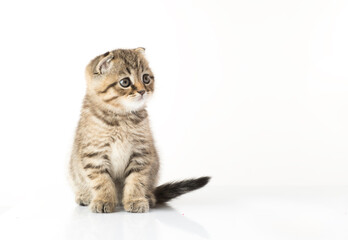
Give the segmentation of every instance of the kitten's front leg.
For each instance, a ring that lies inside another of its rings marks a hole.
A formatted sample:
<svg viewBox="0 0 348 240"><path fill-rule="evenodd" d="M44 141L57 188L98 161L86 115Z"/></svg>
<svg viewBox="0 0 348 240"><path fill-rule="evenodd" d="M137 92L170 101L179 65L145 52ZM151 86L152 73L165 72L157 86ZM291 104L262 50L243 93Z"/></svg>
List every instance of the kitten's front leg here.
<svg viewBox="0 0 348 240"><path fill-rule="evenodd" d="M122 200L125 211L136 213L143 213L149 211L149 196L152 195L152 190L155 179L157 175L158 166L150 161L154 158L146 154L133 153L131 157L129 165L125 172L126 175L124 188L123 193L123 200Z"/></svg>
<svg viewBox="0 0 348 240"><path fill-rule="evenodd" d="M114 211L117 203L116 190L115 185L109 173L108 169L101 165L97 165L96 163L92 164L93 163L87 163L84 167L85 172L86 170L86 175L89 180L89 183L93 197L91 202L89 206L92 212L101 213L108 213Z"/></svg>
<svg viewBox="0 0 348 240"><path fill-rule="evenodd" d="M123 205L125 210L129 212L137 213L141 213L148 212L149 210L149 202L147 198L146 197L146 190L147 192L146 183L148 178L147 175L147 171L142 170L144 171L135 172L135 171L130 173L129 175L125 180L124 190L123 197Z"/></svg>

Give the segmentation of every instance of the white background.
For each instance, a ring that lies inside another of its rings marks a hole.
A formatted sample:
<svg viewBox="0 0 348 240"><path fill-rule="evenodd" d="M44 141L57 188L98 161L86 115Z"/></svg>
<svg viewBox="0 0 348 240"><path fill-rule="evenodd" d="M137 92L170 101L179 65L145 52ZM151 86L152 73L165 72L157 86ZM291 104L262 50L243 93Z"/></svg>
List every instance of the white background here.
<svg viewBox="0 0 348 240"><path fill-rule="evenodd" d="M1 163L0 186L1 191L0 206L8 206L21 199L23 195L42 186L67 185L66 176L67 164L82 101L85 92L84 69L90 59L109 50L120 48L145 47L147 56L156 78L156 93L149 106L152 127L162 162L161 182L189 177L208 175L214 177L210 185L259 186L321 186L348 185L348 67L348 5L347 1L311 0L274 1L269 0L215 1L23 1L1 1L0 6L0 67L1 71L0 90L0 159Z"/></svg>

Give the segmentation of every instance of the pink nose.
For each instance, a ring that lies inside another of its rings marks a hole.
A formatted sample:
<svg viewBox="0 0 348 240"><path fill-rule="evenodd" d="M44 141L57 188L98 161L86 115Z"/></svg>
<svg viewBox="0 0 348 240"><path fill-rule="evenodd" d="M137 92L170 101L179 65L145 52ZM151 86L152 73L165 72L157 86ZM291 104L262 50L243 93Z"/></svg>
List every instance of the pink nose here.
<svg viewBox="0 0 348 240"><path fill-rule="evenodd" d="M145 90L141 90L137 92L140 94L143 95L145 92Z"/></svg>

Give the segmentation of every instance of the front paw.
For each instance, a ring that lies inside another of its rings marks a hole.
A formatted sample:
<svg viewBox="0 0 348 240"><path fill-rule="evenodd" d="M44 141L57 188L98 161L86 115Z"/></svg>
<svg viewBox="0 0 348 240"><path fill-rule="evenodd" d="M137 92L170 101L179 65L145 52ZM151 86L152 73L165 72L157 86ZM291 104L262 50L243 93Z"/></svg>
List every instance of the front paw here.
<svg viewBox="0 0 348 240"><path fill-rule="evenodd" d="M144 213L149 211L149 203L147 199L140 199L136 200L131 200L124 203L124 209L129 212L136 213Z"/></svg>
<svg viewBox="0 0 348 240"><path fill-rule="evenodd" d="M114 202L104 200L96 199L91 202L90 207L91 211L95 213L109 213L114 212L116 205L116 203Z"/></svg>
<svg viewBox="0 0 348 240"><path fill-rule="evenodd" d="M78 195L77 195L75 199L76 203L82 206L88 206L90 204L90 200L91 201L89 196L81 194L80 194Z"/></svg>

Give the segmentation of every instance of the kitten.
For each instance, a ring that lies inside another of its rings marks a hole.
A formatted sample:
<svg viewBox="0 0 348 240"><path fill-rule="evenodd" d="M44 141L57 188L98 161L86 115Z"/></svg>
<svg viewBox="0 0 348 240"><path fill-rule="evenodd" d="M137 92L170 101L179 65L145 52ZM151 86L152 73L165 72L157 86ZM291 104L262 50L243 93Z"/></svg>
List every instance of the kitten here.
<svg viewBox="0 0 348 240"><path fill-rule="evenodd" d="M182 194L202 187L208 183L210 177L205 177L169 183L156 187L159 167L159 161L149 124L148 115L145 109L146 103L154 91L154 76L144 56L144 47L135 49L120 49L108 52L93 59L86 68L87 89L75 138L70 164L70 174L76 196L76 202L81 205L88 205L93 212L102 213L113 212L117 204L122 203L125 210L129 212L143 213L149 211L149 207L153 207L157 204L163 203Z"/></svg>

